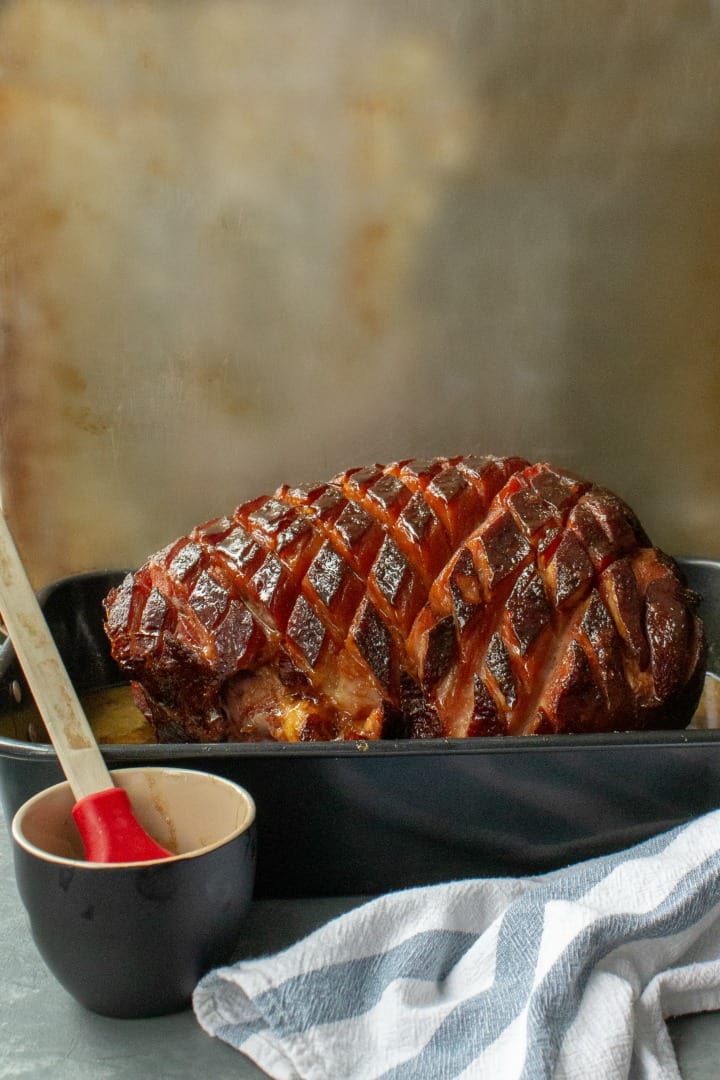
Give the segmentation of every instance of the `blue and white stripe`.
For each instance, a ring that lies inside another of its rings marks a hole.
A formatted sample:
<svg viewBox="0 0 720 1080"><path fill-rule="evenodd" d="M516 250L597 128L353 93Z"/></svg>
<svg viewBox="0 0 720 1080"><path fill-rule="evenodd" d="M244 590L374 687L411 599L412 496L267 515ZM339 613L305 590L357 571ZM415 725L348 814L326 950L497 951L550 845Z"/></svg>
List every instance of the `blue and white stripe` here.
<svg viewBox="0 0 720 1080"><path fill-rule="evenodd" d="M537 878L468 880L389 894L346 913L279 954L216 970L200 982L194 997L195 1014L206 1031L237 1047L276 1080L443 1080L481 1077L524 1080L554 1078L671 1080L679 1076L665 1017L720 1007L720 814L719 810L626 851Z"/></svg>

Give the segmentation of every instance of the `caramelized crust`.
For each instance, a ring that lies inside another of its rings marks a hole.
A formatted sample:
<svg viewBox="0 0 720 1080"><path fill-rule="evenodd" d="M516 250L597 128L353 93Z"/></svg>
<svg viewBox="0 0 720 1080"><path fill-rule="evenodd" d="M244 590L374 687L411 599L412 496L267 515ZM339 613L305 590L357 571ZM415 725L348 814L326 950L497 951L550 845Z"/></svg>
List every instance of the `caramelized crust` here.
<svg viewBox="0 0 720 1080"><path fill-rule="evenodd" d="M349 470L326 484L276 490L198 528L154 556L106 598L106 627L113 655L132 680L137 702L163 741L333 740L627 730L688 724L701 692L705 655L703 627L676 563L652 546L632 511L615 495L565 471L515 458L460 457L404 461Z"/></svg>

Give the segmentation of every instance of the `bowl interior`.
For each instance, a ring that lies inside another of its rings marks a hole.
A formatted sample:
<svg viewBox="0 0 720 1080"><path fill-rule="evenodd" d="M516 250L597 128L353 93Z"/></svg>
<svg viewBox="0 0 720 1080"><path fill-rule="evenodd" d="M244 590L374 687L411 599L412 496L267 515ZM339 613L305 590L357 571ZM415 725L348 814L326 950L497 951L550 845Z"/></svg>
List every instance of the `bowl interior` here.
<svg viewBox="0 0 720 1080"><path fill-rule="evenodd" d="M181 858L202 854L229 841L250 827L255 817L255 804L248 792L238 784L215 775L193 770L161 767L140 767L110 771L115 783L127 791L138 821L154 839ZM82 861L86 866L81 839L71 814L75 799L68 783L64 782L40 792L25 803L16 813L12 825L13 838L27 850L41 857L59 861Z"/></svg>

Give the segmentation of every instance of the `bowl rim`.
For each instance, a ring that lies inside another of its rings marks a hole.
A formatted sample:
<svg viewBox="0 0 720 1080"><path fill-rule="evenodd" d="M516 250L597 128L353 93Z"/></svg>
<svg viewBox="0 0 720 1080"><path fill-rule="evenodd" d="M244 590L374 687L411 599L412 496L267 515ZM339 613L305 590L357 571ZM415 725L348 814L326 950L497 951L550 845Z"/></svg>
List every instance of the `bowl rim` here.
<svg viewBox="0 0 720 1080"><path fill-rule="evenodd" d="M204 857L232 842L245 833L249 833L254 827L257 813L255 800L248 790L238 782L216 774L194 769L163 765L140 765L119 769L110 769L112 777L125 773L156 773L200 776L233 790L242 796L247 812L241 823L232 830L213 842L190 851L150 860L115 862L110 863L71 858L54 854L36 845L25 836L22 827L25 816L39 803L61 789L70 788L69 781L65 780L40 790L23 802L13 814L10 829L12 840L15 845L39 861L77 870L95 870L112 871L161 866L170 866Z"/></svg>

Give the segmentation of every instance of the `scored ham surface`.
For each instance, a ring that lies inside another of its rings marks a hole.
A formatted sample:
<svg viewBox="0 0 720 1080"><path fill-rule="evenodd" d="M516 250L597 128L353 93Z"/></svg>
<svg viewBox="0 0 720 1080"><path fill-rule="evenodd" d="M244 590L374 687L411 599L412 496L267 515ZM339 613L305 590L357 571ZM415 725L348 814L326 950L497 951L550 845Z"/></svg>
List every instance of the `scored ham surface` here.
<svg viewBox="0 0 720 1080"><path fill-rule="evenodd" d="M106 628L114 657L133 682L135 698L162 741L291 741L592 732L686 726L695 710L704 677L705 641L696 603L673 559L652 546L632 510L613 493L547 463L531 464L521 459L465 456L353 468L323 485L279 488L197 528L152 557L106 597Z"/></svg>

